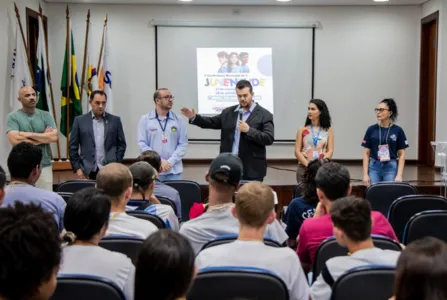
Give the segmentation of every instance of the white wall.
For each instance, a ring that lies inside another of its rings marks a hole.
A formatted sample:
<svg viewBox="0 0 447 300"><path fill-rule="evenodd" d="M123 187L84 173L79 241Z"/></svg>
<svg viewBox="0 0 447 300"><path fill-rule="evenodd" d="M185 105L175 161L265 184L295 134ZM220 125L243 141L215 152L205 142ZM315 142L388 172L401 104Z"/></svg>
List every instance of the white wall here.
<svg viewBox="0 0 447 300"><path fill-rule="evenodd" d="M136 130L139 116L153 108L151 97L155 87L154 29L149 25L151 19L198 21L217 21L250 20L268 22L320 21L323 27L316 32L315 96L327 102L333 116L335 135L335 159L360 159L362 150L360 144L367 126L375 122L373 109L378 101L385 97L395 97L400 109L400 125L404 127L411 145L408 156L411 160L417 158L417 139L418 99L420 28L421 6L364 7L242 7L240 16L232 15L232 7L119 5L71 5L70 7L72 18L72 26L75 36L78 70L80 77L87 8L91 9L95 47L98 51L104 15L108 12L109 24L109 36L113 61L113 82L115 110L122 118L128 143L127 158L137 157ZM56 101L56 107L60 107L60 82L65 41L65 5L47 3L46 14L48 18L50 60ZM212 158L218 153L218 145L191 144L187 154L187 158ZM293 145L274 145L268 149L268 158L293 158ZM306 107L291 107L291 112L295 113L300 120L304 120ZM65 141L61 137L62 153L65 153ZM181 103L175 103L176 111L181 107ZM60 119L59 108L56 113Z"/></svg>
<svg viewBox="0 0 447 300"><path fill-rule="evenodd" d="M15 41L14 37L16 22L15 23L16 17L14 9L14 0L1 0L0 5L0 85L0 163L6 171L6 159L10 148L5 132L5 125L6 116L9 112L10 86L10 80L12 61L12 56L15 45ZM24 32L26 38L27 34L26 27L26 6L38 12L39 0L15 0L18 8ZM44 3L40 3L45 15L46 4Z"/></svg>

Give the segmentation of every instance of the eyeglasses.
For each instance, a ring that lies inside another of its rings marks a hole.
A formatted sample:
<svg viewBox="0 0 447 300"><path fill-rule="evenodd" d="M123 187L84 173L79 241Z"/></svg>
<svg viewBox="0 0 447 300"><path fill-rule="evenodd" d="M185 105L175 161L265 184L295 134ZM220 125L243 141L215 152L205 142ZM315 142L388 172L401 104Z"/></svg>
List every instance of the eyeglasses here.
<svg viewBox="0 0 447 300"><path fill-rule="evenodd" d="M166 100L170 99L174 100L175 98L175 97L171 95L166 95L168 96L158 97L161 99L168 99Z"/></svg>
<svg viewBox="0 0 447 300"><path fill-rule="evenodd" d="M378 112L383 113L384 111L388 111L390 109L380 108L375 108L374 110L377 114Z"/></svg>

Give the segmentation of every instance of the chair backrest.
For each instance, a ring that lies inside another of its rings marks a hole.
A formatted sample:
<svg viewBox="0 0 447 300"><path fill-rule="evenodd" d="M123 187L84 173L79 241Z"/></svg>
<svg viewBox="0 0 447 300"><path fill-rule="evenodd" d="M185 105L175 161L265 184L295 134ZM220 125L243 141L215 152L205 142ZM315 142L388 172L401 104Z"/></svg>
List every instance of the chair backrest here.
<svg viewBox="0 0 447 300"><path fill-rule="evenodd" d="M57 280L57 285L54 295L49 299L54 300L96 300L100 299L115 300L127 300L122 290L113 282L107 279L94 276L77 274L65 274L63 275L58 275Z"/></svg>
<svg viewBox="0 0 447 300"><path fill-rule="evenodd" d="M432 211L427 211L421 212L415 215L410 219L406 225L403 236L403 244L407 245L413 241L420 239L426 236L430 236L435 237L447 242L447 210L436 210Z"/></svg>
<svg viewBox="0 0 447 300"><path fill-rule="evenodd" d="M219 236L215 239L208 242L202 246L201 251L208 248L233 242L234 241L238 238L238 234L228 234L230 235L225 235ZM277 242L265 236L264 240L264 244L269 246L276 247L281 247L281 245Z"/></svg>
<svg viewBox="0 0 447 300"><path fill-rule="evenodd" d="M64 192L57 192L57 194L61 196L64 200L66 202L70 199L73 194L74 193Z"/></svg>
<svg viewBox="0 0 447 300"><path fill-rule="evenodd" d="M95 187L96 181L92 180L78 179L74 180L72 180L66 181L58 185L57 190L57 192L65 192L74 193L85 188L91 187Z"/></svg>
<svg viewBox="0 0 447 300"><path fill-rule="evenodd" d="M170 186L178 191L181 199L182 207L182 221L185 222L189 220L189 212L194 202L198 203L202 203L201 193L201 189L199 184L195 181L183 180L173 180L171 181L163 181L164 184Z"/></svg>
<svg viewBox="0 0 447 300"><path fill-rule="evenodd" d="M338 278L334 284L332 290L332 300L356 300L360 299L365 300L388 300L393 294L393 289L395 270L395 266L375 265L369 265L365 266L357 267L348 271Z"/></svg>
<svg viewBox="0 0 447 300"><path fill-rule="evenodd" d="M175 203L170 199L165 197L159 196L157 196L157 198L160 202L162 204L171 206L171 207L176 215L178 218L179 216L177 214L177 209Z"/></svg>
<svg viewBox="0 0 447 300"><path fill-rule="evenodd" d="M187 297L188 300L196 300L211 299L215 300L244 299L269 300L273 299L278 300L289 300L288 290L285 284L281 279L271 272L265 269L248 267L241 267L223 266L221 267L213 267L201 269L194 281Z"/></svg>
<svg viewBox="0 0 447 300"><path fill-rule="evenodd" d="M382 182L371 185L367 188L365 192L365 197L371 204L372 210L378 211L382 213L383 215L387 215L389 209L392 203L397 199L404 196L411 195L417 195L417 190L413 186L407 183L399 182Z"/></svg>
<svg viewBox="0 0 447 300"><path fill-rule="evenodd" d="M388 213L388 219L394 230L398 238L401 240L403 239L403 234L405 226L412 216L420 212L431 210L447 210L447 199L443 197L434 195L411 195L407 196L401 197L394 201L391 206Z"/></svg>
<svg viewBox="0 0 447 300"><path fill-rule="evenodd" d="M126 211L126 214L142 219L149 221L154 224L157 228L162 229L166 228L166 224L165 223L159 216L142 211Z"/></svg>
<svg viewBox="0 0 447 300"><path fill-rule="evenodd" d="M119 235L110 235L102 238L99 243L99 246L111 251L118 252L124 254L129 257L132 261L135 266L140 248L144 240L138 237Z"/></svg>
<svg viewBox="0 0 447 300"><path fill-rule="evenodd" d="M348 254L348 250L338 244L334 236L328 238L322 242L317 250L313 266L313 273L312 282L315 281L328 260L334 257L341 256L345 256ZM387 237L378 235L371 235L375 247L385 250L401 251L402 249L399 243Z"/></svg>
<svg viewBox="0 0 447 300"><path fill-rule="evenodd" d="M293 198L296 198L301 197L302 191L302 183L299 183L295 186L294 191Z"/></svg>

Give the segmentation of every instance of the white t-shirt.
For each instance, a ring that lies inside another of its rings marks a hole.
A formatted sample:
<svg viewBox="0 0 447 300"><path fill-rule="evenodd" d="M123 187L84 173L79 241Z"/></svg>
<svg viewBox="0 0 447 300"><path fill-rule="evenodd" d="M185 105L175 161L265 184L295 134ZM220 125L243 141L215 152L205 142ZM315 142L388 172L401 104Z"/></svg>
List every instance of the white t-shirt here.
<svg viewBox="0 0 447 300"><path fill-rule="evenodd" d="M167 228L168 228L177 232L179 231L179 223L178 218L175 213L171 206L162 204L153 204L142 210L145 212L155 215L159 216L165 223ZM127 205L125 210L134 211L138 208L137 206Z"/></svg>
<svg viewBox="0 0 447 300"><path fill-rule="evenodd" d="M108 250L98 246L71 245L63 248L62 261L58 274L85 274L97 276L108 279L116 283L118 287L122 289L128 300L132 300L134 297L134 286L135 268L131 261L126 255Z"/></svg>
<svg viewBox="0 0 447 300"><path fill-rule="evenodd" d="M384 250L377 248L371 248L354 252L351 256L343 256L331 258L326 262L326 266L335 283L338 278L349 270L356 267L373 264L390 265L395 267L401 252L389 250ZM331 298L332 290L331 286L328 285L323 278L322 274L320 274L317 279L312 285L310 293L312 300L327 300Z"/></svg>
<svg viewBox="0 0 447 300"><path fill-rule="evenodd" d="M181 226L180 231L181 234L188 238L196 254L200 251L204 244L217 238L218 236L235 234L239 234L239 221L231 214L231 207L227 207L222 209L204 213L200 216L194 219L188 221ZM284 229L276 219L272 224L268 225L266 229L265 236L282 244L288 239L288 237Z"/></svg>
<svg viewBox="0 0 447 300"><path fill-rule="evenodd" d="M106 235L127 235L136 236L145 239L151 234L157 231L158 229L154 224L146 220L141 219L128 215L125 213L119 213L111 212L110 215L108 227Z"/></svg>
<svg viewBox="0 0 447 300"><path fill-rule="evenodd" d="M206 267L227 266L239 266L254 267L266 269L274 273L284 281L288 289L291 300L308 300L309 296L309 287L304 273L296 253L291 248L279 248L267 246L262 242L256 241L238 241L208 248L200 252L196 258L196 265L199 270Z"/></svg>

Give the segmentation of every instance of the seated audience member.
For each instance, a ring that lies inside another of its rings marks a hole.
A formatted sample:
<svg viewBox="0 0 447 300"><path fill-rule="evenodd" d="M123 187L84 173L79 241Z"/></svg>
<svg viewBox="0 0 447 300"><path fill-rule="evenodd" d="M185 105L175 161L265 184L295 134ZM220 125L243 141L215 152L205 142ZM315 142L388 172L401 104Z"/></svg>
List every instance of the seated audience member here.
<svg viewBox="0 0 447 300"><path fill-rule="evenodd" d="M328 260L325 267L311 288L311 299L316 300L327 300L331 298L331 291L333 283L344 273L352 268L364 265L375 264L396 266L397 261L401 252L389 250L383 250L375 247L371 238L371 233L372 223L370 203L365 199L349 196L333 202L330 211L330 215L334 228L334 234L339 245L348 249L350 256L345 256L335 257Z"/></svg>
<svg viewBox="0 0 447 300"><path fill-rule="evenodd" d="M154 184L154 180L156 176L156 170L151 165L144 161L140 161L131 165L129 169L133 178L133 192L127 206L129 210L139 210L159 216L166 224L167 228L177 231L179 230L179 224L178 219L172 207L168 205L161 204L153 194Z"/></svg>
<svg viewBox="0 0 447 300"><path fill-rule="evenodd" d="M230 153L221 153L218 157L213 160L210 166L206 179L209 184L209 200L206 212L198 217L183 224L180 229L180 233L187 237L190 241L196 254L200 251L204 244L222 235L237 234L239 229L239 222L232 215L231 210L234 194L238 186L242 176L242 163L240 158ZM287 241L287 235L277 220L267 226L265 235L281 244Z"/></svg>
<svg viewBox="0 0 447 300"><path fill-rule="evenodd" d="M303 175L303 179L301 183L302 196L292 200L288 207L284 220L287 226L285 230L289 237L289 243L292 247L295 243L295 242L302 224L305 219L314 217L315 209L319 201L316 190L315 177L318 169L325 163L329 161L325 159L316 160L310 161Z"/></svg>
<svg viewBox="0 0 447 300"><path fill-rule="evenodd" d="M196 265L199 270L206 267L231 266L239 266L263 268L271 271L280 277L288 287L290 299L297 300L309 300L309 287L304 273L300 263L296 255L292 249L288 248L280 248L264 245L264 235L267 225L275 221L276 215L274 211L274 201L272 191L268 185L257 182L252 182L246 184L241 187L236 196L235 205L231 210L234 217L238 219L239 223L239 234L238 239L234 242L209 248L202 251L196 256Z"/></svg>
<svg viewBox="0 0 447 300"><path fill-rule="evenodd" d="M118 287L122 289L128 300L133 299L134 279L135 268L131 261L126 255L108 250L99 246L99 242L104 236L106 232L108 224L111 205L110 197L104 194L102 190L95 188L86 188L73 194L67 204L64 219L65 233L63 239L68 244L63 247L63 256L59 274L83 274L92 275L108 279L115 283Z"/></svg>
<svg viewBox="0 0 447 300"><path fill-rule="evenodd" d="M135 300L145 300L149 299L164 300L177 300L186 299L186 295L192 282L196 272L194 263L195 255L188 240L180 234L170 230L163 229L153 234L146 239L140 250L136 266L135 281Z"/></svg>
<svg viewBox="0 0 447 300"><path fill-rule="evenodd" d="M1 205L5 196L6 179L6 175L4 170L0 165L0 205Z"/></svg>
<svg viewBox="0 0 447 300"><path fill-rule="evenodd" d="M433 237L426 237L409 244L402 253L397 263L396 273L394 287L395 297L391 299L399 300L443 300L447 299L447 287L446 283L447 275L447 246L445 242Z"/></svg>
<svg viewBox="0 0 447 300"><path fill-rule="evenodd" d="M333 235L333 227L330 216L331 206L338 199L345 197L351 192L350 175L347 169L343 166L334 162L329 162L320 167L315 178L319 200L314 217L304 220L299 232L297 252L301 262L305 271L309 270L314 261L316 251L321 243L327 238ZM393 229L387 219L379 212L371 211L372 225L372 234L383 235L398 241Z"/></svg>
<svg viewBox="0 0 447 300"><path fill-rule="evenodd" d="M42 151L39 147L26 142L22 142L13 147L8 157L7 163L11 178L11 182L6 188L5 197L3 201L2 207L12 205L16 202L21 202L25 204L30 203L40 204L44 209L52 213L60 231L63 231L63 219L66 202L57 193L34 187L34 185L40 176L42 169L41 165L42 157Z"/></svg>
<svg viewBox="0 0 447 300"><path fill-rule="evenodd" d="M126 206L132 194L132 189L133 181L132 176L129 170L125 165L118 163L110 163L102 168L98 173L96 181L96 187L102 189L107 195L111 197L111 209L108 227L106 235L115 234L121 234L137 236L144 239L148 237L152 233L159 229L149 221L137 218L126 214Z"/></svg>
<svg viewBox="0 0 447 300"><path fill-rule="evenodd" d="M159 180L157 175L155 179L155 186L153 191L153 195L167 198L174 202L174 203L176 205L177 215L180 219L182 212L181 205L181 201L179 193L177 190L165 184ZM148 150L141 153L136 162L140 161L144 161L150 164L157 172L161 172L162 168L161 158L159 154L155 151L151 150Z"/></svg>
<svg viewBox="0 0 447 300"><path fill-rule="evenodd" d="M57 281L56 277L61 259L61 249L58 229L51 214L35 204L25 204L18 202L14 207L0 208L0 299L5 300L14 300L18 299L25 300L45 300L50 299L54 292L56 287Z"/></svg>

